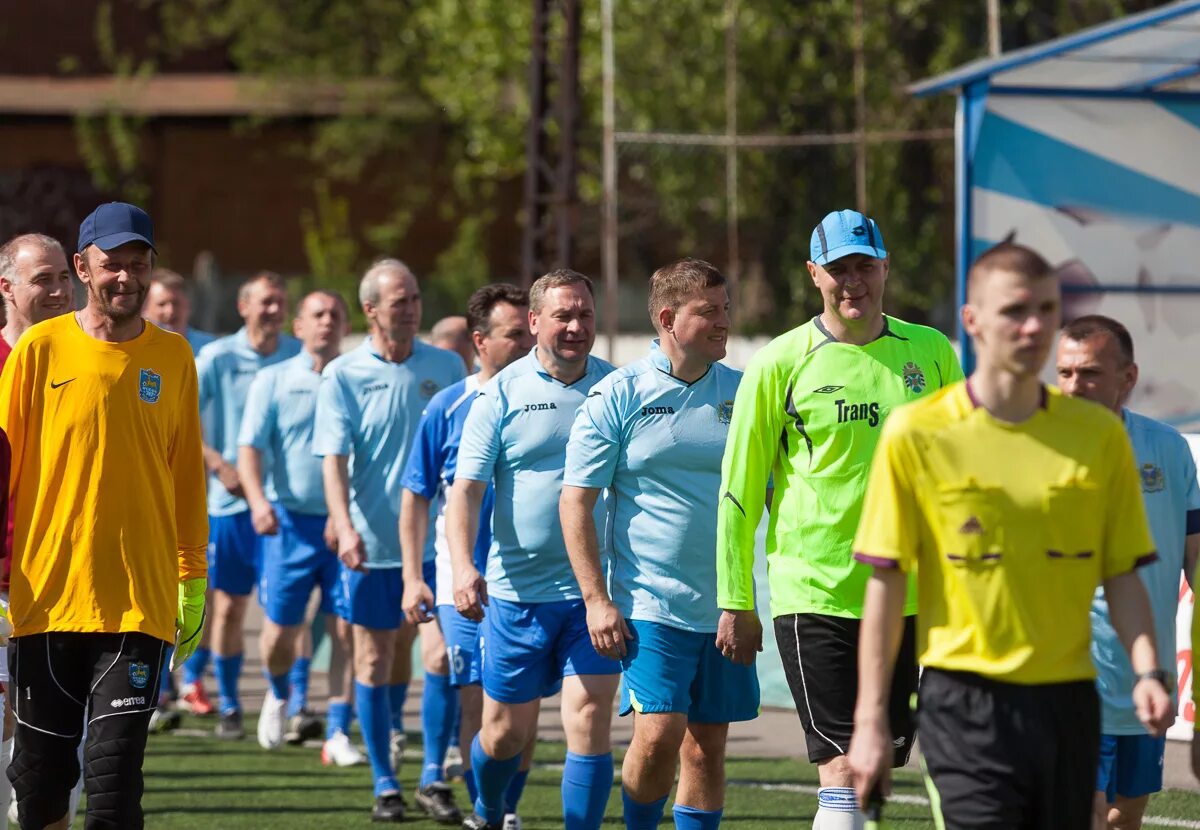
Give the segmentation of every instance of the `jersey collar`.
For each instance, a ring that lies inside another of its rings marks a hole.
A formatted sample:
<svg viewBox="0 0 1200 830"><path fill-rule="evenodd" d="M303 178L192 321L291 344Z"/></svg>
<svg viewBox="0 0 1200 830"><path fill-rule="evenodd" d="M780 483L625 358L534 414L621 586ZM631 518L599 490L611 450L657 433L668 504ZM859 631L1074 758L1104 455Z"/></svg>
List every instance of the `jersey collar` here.
<svg viewBox="0 0 1200 830"><path fill-rule="evenodd" d="M652 365L662 373L679 383L689 387L703 380L711 372L712 364L710 363L703 375L690 383L673 374L670 360L661 348L660 338L654 338L651 343L649 358Z"/></svg>
<svg viewBox="0 0 1200 830"><path fill-rule="evenodd" d="M830 343L841 343L824 325L819 314L814 317L812 322L817 330L823 335L825 339L813 347L809 353L815 351L821 347ZM904 341L908 339L892 331L890 327L890 318L885 314L883 318L883 326L878 336L861 347L867 346L882 339L890 337Z"/></svg>
<svg viewBox="0 0 1200 830"><path fill-rule="evenodd" d="M530 362L535 371L546 380L557 384L566 388L573 386L586 378L592 373L594 365L594 358L589 354L587 358L585 372L579 379L570 384L566 384L551 375L541 363L537 356L537 346L535 345L528 354L526 359Z"/></svg>
<svg viewBox="0 0 1200 830"><path fill-rule="evenodd" d="M983 409L982 405L976 397L968 377L963 383L964 388L972 409ZM1039 384L1039 401L1038 408L1041 410L1048 410L1049 406L1049 394L1045 384Z"/></svg>

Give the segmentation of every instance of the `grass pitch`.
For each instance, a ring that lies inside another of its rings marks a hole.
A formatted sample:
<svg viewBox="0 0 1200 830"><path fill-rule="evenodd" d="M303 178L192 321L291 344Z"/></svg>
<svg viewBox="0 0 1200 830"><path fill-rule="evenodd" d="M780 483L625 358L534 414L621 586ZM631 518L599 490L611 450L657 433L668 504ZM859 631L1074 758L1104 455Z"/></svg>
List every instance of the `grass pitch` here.
<svg viewBox="0 0 1200 830"><path fill-rule="evenodd" d="M219 742L207 734L213 722L186 718L180 733L150 736L147 752L144 806L149 830L247 830L379 827L369 821L371 776L367 765L345 769L321 766L318 748L286 747L271 753L260 750L253 736L254 718L247 716L248 737L240 742ZM816 809L816 767L793 760L730 758L727 768L729 784L723 825L732 828L792 828L809 826ZM539 744L536 762L519 809L527 830L556 830L562 826L559 789L564 751L562 744ZM886 805L885 828L933 828L922 782L912 772L900 771L894 785L894 798ZM1146 827L1200 828L1200 793L1169 791L1153 797ZM408 759L400 774L410 804L419 768L420 736L410 734ZM622 827L619 785L620 754L617 750L618 781L608 804L605 826ZM413 809L406 824L431 828L438 826ZM468 803L464 785L453 783L460 807ZM662 826L671 826L669 807ZM82 814L74 826L83 827Z"/></svg>

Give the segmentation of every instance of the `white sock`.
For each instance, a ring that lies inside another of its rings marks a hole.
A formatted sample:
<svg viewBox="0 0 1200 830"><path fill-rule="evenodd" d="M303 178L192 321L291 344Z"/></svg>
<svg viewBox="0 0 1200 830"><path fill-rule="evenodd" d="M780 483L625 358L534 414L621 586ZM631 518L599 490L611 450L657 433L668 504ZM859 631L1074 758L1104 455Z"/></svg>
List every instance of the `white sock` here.
<svg viewBox="0 0 1200 830"><path fill-rule="evenodd" d="M857 797L854 789L849 787L830 787L818 789L818 807L813 826L814 830L862 830L866 820L857 808Z"/></svg>

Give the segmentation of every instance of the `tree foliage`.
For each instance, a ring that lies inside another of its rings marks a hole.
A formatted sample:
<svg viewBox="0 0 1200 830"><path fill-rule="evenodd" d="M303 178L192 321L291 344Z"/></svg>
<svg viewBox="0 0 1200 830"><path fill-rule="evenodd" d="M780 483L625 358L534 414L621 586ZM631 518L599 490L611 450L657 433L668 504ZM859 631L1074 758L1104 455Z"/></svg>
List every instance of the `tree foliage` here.
<svg viewBox="0 0 1200 830"><path fill-rule="evenodd" d="M523 173L531 12L530 0L160 0L152 5L162 19L164 58L198 48L223 47L234 69L277 81L379 80L418 104L426 117L365 105L319 124L306 152L331 183L379 174L371 161L426 146L439 163L400 171L390 183L395 205L390 221L365 230L366 245L348 249L322 237L316 213L306 220L316 270L347 254L364 258L384 249L401 249L416 211L435 209L459 229L433 275L444 303L458 303L480 281L514 274L518 239L502 261L487 257L489 230L497 221L496 193ZM766 134L847 133L857 129L854 78L854 0L739 0L736 31L739 132ZM810 230L826 211L855 204L854 147L843 143L796 148L740 150L738 204L742 273L758 297L741 323L748 329L776 331L811 314L817 302L804 270ZM726 0L616 0L617 124L622 130L724 133ZM953 292L953 146L950 140L872 143L868 155L868 208L880 221L893 256L890 305L895 311L945 324ZM620 149L622 279L639 280L669 257L699 254L725 266L725 156L722 148L626 144ZM953 100L914 101L904 86L985 54L985 3L954 0L863 0L867 131L945 128L952 124ZM593 266L597 260L600 138L600 3L585 2L580 59L582 119L580 192L585 201L578 250ZM1159 4L1153 0L1013 0L1002 4L1005 48L1015 48Z"/></svg>

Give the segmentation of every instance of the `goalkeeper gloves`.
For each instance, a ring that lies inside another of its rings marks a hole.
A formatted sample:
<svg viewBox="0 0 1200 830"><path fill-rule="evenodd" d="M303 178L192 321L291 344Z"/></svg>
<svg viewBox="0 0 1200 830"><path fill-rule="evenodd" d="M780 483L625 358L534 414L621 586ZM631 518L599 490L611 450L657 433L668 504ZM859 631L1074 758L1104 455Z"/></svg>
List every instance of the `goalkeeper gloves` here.
<svg viewBox="0 0 1200 830"><path fill-rule="evenodd" d="M0 647L4 647L8 645L11 636L13 632L13 627L8 615L8 608L4 605L0 603Z"/></svg>
<svg viewBox="0 0 1200 830"><path fill-rule="evenodd" d="M179 584L177 619L177 633L170 668L173 671L183 664L193 653L199 644L205 617L205 598L207 587L207 579L203 577L186 580Z"/></svg>

